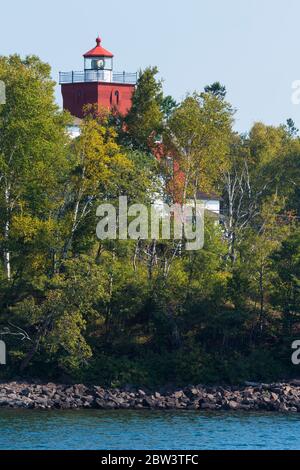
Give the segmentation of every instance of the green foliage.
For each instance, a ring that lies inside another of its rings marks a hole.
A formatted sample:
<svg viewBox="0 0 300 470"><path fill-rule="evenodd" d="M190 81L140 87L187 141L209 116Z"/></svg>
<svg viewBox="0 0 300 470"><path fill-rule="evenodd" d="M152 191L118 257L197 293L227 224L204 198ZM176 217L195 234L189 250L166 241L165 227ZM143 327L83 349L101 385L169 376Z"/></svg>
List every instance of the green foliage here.
<svg viewBox="0 0 300 470"><path fill-rule="evenodd" d="M192 198L199 191L210 191L216 189L216 183L222 171L228 164L229 143L232 133L232 110L230 105L212 93L195 94L187 96L172 114L167 124L164 137L171 154L175 155L176 163L184 174L184 180L182 190L182 198L185 202L187 197Z"/></svg>
<svg viewBox="0 0 300 470"><path fill-rule="evenodd" d="M140 150L149 150L149 138L153 135L159 134L162 130L162 123L164 115L168 114L176 104L168 99L163 100L162 83L155 78L159 70L155 67L149 67L140 73L133 99L132 107L128 115L125 120L126 126L128 144L133 148Z"/></svg>
<svg viewBox="0 0 300 470"><path fill-rule="evenodd" d="M227 93L226 88L225 86L221 85L221 83L219 82L214 82L214 83L205 87L204 90L206 93L210 93L217 97L221 99L223 99L225 98Z"/></svg>
<svg viewBox="0 0 300 470"><path fill-rule="evenodd" d="M273 297L272 300L274 305L284 313L283 320L284 329L291 335L294 326L298 324L300 311L300 231L298 229L285 240L284 240L280 249L274 252L272 259L273 263L273 267L276 267L276 271L274 283Z"/></svg>
<svg viewBox="0 0 300 470"><path fill-rule="evenodd" d="M171 96L167 96L163 98L161 105L161 109L163 113L164 118L167 120L171 117L172 114L176 109L179 105Z"/></svg>
<svg viewBox="0 0 300 470"><path fill-rule="evenodd" d="M88 105L79 137L71 142L65 129L71 117L60 112L54 101L54 84L50 77L50 67L34 56L23 60L18 56L0 57L0 79L6 83L8 104L0 107L0 248L3 261L0 270L0 334L5 332L9 353L9 367L0 371L7 379L19 376L97 382L117 387L126 384L147 385L227 382L234 383L246 380L275 380L298 373L291 365L291 341L298 336L300 307L300 241L298 217L300 213L300 140L292 120L277 128L256 123L246 137L232 132L233 109L226 99L226 88L217 82L205 88L204 92L189 95L180 103L162 93L162 82L157 80L158 68L150 67L140 74L130 114L124 119ZM177 240L98 241L95 234L97 205L105 201L117 206L119 195L127 195L130 203L150 204L160 194L175 200L193 200L204 191L222 194L223 213L219 219L206 210L204 249L190 253ZM161 153L159 162L152 153L156 144ZM173 157L173 165L166 165L165 157ZM178 184L179 194L171 191Z"/></svg>

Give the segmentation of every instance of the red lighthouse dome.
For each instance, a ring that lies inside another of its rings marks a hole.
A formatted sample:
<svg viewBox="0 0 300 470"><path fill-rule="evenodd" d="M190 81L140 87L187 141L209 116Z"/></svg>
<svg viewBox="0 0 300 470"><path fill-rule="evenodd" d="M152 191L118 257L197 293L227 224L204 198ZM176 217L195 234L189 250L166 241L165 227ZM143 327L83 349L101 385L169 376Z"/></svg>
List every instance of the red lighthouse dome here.
<svg viewBox="0 0 300 470"><path fill-rule="evenodd" d="M98 36L96 40L96 47L95 47L86 53L84 55L85 58L88 58L100 56L104 57L113 58L114 56L112 53L102 47L101 44L102 41L100 37Z"/></svg>
<svg viewBox="0 0 300 470"><path fill-rule="evenodd" d="M114 55L106 49L102 47L100 37L97 37L95 47L84 54L84 70L80 72L75 71L69 72L60 72L60 83L62 87L63 103L64 109L68 110L73 116L82 118L84 106L90 104L97 104L99 108L103 106L112 111L116 111L125 116L132 106L132 98L135 88L137 77L136 73L115 72L113 69L113 59Z"/></svg>

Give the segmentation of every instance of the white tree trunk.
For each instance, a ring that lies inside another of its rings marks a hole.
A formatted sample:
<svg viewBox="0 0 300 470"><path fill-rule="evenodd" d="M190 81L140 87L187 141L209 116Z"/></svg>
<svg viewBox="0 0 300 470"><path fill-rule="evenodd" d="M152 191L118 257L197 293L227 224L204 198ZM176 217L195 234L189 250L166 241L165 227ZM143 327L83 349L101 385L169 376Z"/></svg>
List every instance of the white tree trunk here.
<svg viewBox="0 0 300 470"><path fill-rule="evenodd" d="M5 187L5 193L6 215L6 219L4 229L5 248L4 251L4 263L6 275L8 280L10 281L11 279L11 255L9 249L7 248L9 240L10 226L10 191L9 187Z"/></svg>

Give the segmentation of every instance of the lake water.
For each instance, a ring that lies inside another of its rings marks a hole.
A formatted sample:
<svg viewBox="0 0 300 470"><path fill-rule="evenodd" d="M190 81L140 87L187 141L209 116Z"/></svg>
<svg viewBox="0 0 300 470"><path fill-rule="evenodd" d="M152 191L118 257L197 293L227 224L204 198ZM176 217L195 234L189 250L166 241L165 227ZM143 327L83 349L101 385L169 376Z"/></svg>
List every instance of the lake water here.
<svg viewBox="0 0 300 470"><path fill-rule="evenodd" d="M78 411L56 412L0 410L0 450L7 450L17 449L24 450L43 450L47 449L56 450L174 450L231 450L278 449L300 450L300 415L218 413L214 414L201 414L197 412L180 412L88 411Z"/></svg>

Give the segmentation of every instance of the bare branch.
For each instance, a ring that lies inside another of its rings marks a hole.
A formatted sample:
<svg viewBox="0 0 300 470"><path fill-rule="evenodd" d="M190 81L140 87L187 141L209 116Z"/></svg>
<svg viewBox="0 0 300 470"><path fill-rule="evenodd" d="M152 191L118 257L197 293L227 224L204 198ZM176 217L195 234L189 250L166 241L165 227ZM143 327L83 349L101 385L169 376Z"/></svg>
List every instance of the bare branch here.
<svg viewBox="0 0 300 470"><path fill-rule="evenodd" d="M10 323L8 323L10 327L4 327L3 330L0 330L0 336L11 336L20 337L21 341L27 340L28 341L32 342L32 340L26 331L19 327L9 322Z"/></svg>

